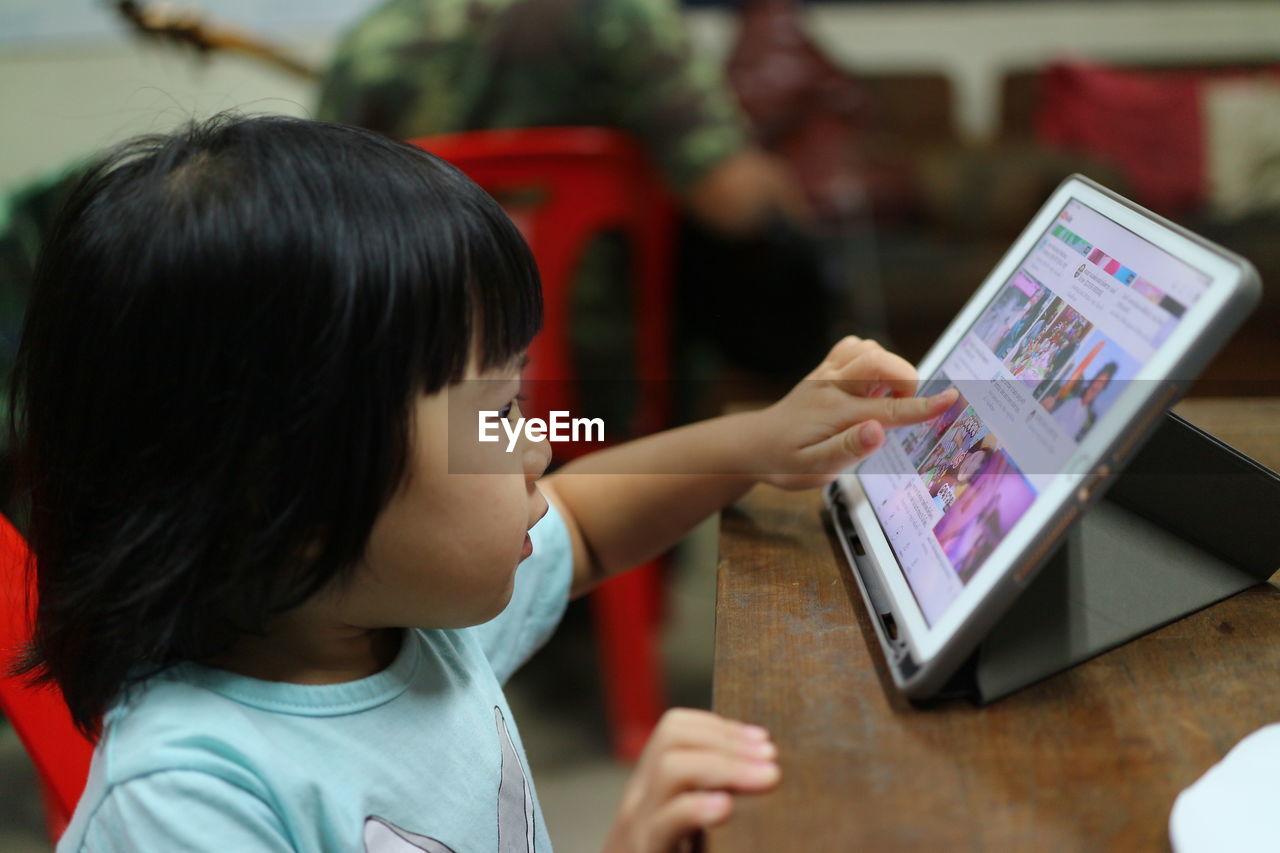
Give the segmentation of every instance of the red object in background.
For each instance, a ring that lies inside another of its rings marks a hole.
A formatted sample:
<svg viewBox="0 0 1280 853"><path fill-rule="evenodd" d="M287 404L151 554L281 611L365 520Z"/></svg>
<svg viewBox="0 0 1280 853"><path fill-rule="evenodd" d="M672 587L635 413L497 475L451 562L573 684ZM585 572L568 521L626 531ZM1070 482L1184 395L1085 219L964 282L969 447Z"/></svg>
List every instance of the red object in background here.
<svg viewBox="0 0 1280 853"><path fill-rule="evenodd" d="M1051 65L1043 74L1036 123L1039 138L1050 145L1096 156L1122 168L1129 182L1129 192L1143 204L1166 215L1199 208L1208 197L1205 169L1205 136L1200 99L1201 75L1194 72L1154 73L1113 68L1074 62Z"/></svg>
<svg viewBox="0 0 1280 853"><path fill-rule="evenodd" d="M4 518L0 516L0 593L3 597L3 613L0 617L0 647L7 651L0 680L0 709L13 726L32 761L41 783L49 835L55 841L62 834L86 783L93 745L74 725L60 692L56 687L33 687L23 678L8 674L18 654L29 640L34 622L35 590L31 585L30 552L21 534Z"/></svg>
<svg viewBox="0 0 1280 853"><path fill-rule="evenodd" d="M675 212L673 201L636 142L624 133L600 128L536 128L476 131L415 139L410 142L454 164L505 206L532 249L542 280L545 323L529 349L530 363L524 374L529 401L521 407L527 416L544 418L553 410L576 412L578 400L570 348L570 292L574 274L588 244L604 230L623 232L632 247L638 377L618 377L639 380L638 416L632 430L640 435L669 425L670 333ZM592 608L615 754L627 761L638 757L665 705L657 642L662 587L660 562L656 560L608 581L592 593ZM557 455L575 456L601 445L556 444Z"/></svg>

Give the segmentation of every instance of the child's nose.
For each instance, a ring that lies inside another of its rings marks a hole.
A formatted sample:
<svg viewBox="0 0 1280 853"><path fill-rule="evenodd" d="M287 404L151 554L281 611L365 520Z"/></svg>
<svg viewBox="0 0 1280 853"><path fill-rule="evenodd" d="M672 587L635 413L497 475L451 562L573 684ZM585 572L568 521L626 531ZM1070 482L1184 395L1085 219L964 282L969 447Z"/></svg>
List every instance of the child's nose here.
<svg viewBox="0 0 1280 853"><path fill-rule="evenodd" d="M537 479L545 472L551 461L552 453L550 441L528 441L523 457L526 476L530 481Z"/></svg>

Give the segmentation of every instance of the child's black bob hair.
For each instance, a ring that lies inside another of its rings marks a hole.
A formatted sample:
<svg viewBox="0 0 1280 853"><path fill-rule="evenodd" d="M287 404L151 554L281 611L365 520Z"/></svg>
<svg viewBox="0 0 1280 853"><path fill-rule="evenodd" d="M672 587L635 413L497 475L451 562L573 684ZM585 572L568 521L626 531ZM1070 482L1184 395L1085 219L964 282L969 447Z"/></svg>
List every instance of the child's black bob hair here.
<svg viewBox="0 0 1280 853"><path fill-rule="evenodd" d="M125 144L94 167L72 195L39 262L14 378L12 428L20 479L30 497L29 533L37 570L37 627L22 669L60 686L76 723L87 733L128 682L184 660L204 660L350 571L362 555L373 524L406 471L411 413L415 398L461 380L472 355L481 369L503 366L523 352L542 322L541 294L535 264L521 236L495 202L456 169L424 151L361 129L288 118L224 116Z"/></svg>

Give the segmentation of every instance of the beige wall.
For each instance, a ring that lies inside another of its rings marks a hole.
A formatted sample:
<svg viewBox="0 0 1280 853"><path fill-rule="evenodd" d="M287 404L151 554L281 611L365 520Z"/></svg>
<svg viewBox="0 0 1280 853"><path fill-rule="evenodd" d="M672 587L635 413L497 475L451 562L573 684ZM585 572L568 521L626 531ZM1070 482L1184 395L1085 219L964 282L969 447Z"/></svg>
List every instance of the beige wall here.
<svg viewBox="0 0 1280 853"><path fill-rule="evenodd" d="M134 44L122 38L117 43L11 50L0 53L0 101L4 131L0 139L0 186L8 186L135 134L165 130L192 116L204 116L230 107L305 116L312 102L312 85L248 59L220 55L203 64L189 53L173 48ZM308 44L311 53L319 56L327 50L328 40Z"/></svg>
<svg viewBox="0 0 1280 853"><path fill-rule="evenodd" d="M835 57L855 69L941 70L955 81L958 128L979 139L996 117L999 74L1006 69L1032 67L1052 57L1071 52L1100 58L1167 59L1280 56L1280 3L1269 0L1226 0L1195 2L1168 0L1097 2L812 4L810 29ZM107 43L0 49L0 186L8 186L135 133L165 129L188 117L233 107L306 116L314 98L308 84L244 58L216 57L204 65L175 49L137 45L122 36ZM733 39L733 17L720 10L691 11L690 23L700 48L721 55ZM328 53L332 33L316 33L289 44L297 52L319 61Z"/></svg>

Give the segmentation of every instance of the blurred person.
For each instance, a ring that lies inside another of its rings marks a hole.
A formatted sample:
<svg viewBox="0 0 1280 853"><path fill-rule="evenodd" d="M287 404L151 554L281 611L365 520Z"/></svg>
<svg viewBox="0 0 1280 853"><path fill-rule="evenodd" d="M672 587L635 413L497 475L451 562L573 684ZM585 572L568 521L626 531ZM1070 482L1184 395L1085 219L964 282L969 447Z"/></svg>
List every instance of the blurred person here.
<svg viewBox="0 0 1280 853"><path fill-rule="evenodd" d="M78 162L45 173L12 189L0 198L0 417L7 419L9 408L8 389L19 342L36 261L41 247L50 234L55 215L82 174L83 166ZM13 517L10 501L10 485L13 473L7 434L0 430L0 510Z"/></svg>
<svg viewBox="0 0 1280 853"><path fill-rule="evenodd" d="M710 346L719 359L751 376L790 382L826 351L829 336L822 257L805 227L810 215L804 193L786 165L758 147L719 67L694 53L677 6L665 0L387 0L354 25L342 39L321 85L318 118L363 126L400 138L496 128L600 125L636 136L677 194L683 211L677 277L676 333L687 374L693 354ZM577 375L584 380L620 380L635 376L624 244L606 238L591 245L575 279L572 331Z"/></svg>

